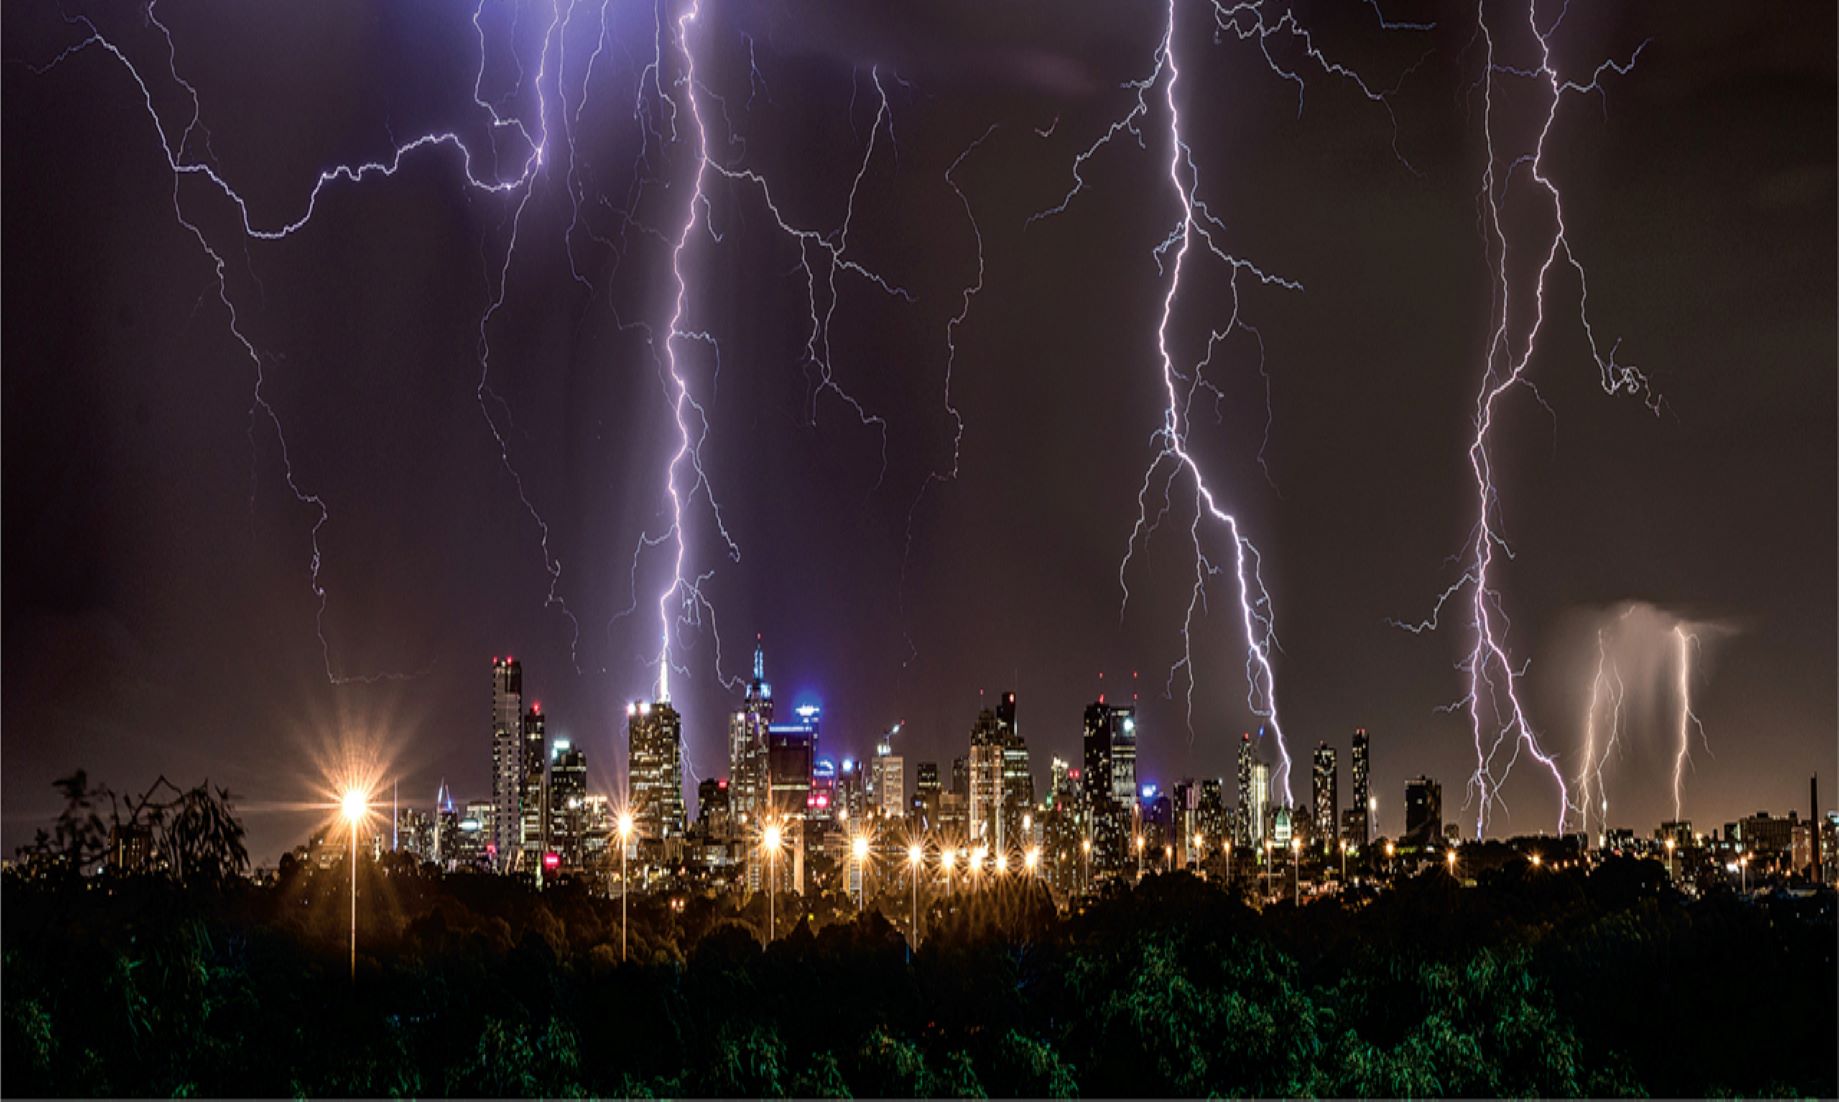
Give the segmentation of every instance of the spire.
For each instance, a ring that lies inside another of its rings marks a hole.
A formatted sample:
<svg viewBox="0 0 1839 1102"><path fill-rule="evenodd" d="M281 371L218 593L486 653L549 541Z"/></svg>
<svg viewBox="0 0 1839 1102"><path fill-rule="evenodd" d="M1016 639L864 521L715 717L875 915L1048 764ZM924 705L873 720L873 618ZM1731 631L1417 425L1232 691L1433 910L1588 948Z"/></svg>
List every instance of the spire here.
<svg viewBox="0 0 1839 1102"><path fill-rule="evenodd" d="M763 638L762 634L756 634L756 647L754 652L753 669L753 678L755 682L762 682L764 677Z"/></svg>

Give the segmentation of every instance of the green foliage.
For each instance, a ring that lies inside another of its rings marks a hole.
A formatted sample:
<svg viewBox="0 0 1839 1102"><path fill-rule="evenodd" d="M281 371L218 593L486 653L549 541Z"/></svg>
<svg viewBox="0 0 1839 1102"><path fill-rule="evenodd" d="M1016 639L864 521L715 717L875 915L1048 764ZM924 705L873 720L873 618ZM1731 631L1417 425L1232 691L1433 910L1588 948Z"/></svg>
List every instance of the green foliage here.
<svg viewBox="0 0 1839 1102"><path fill-rule="evenodd" d="M1622 868L1600 883L1581 876L1517 878L1506 869L1468 890L1428 877L1360 904L1250 911L1237 899L1184 876L1156 878L1060 923L930 926L924 947L910 953L899 928L873 913L814 928L804 922L769 948L733 905L709 898L676 911L655 900L633 900L630 962L620 961L618 906L563 883L543 892L495 877L439 878L400 861L360 865L360 962L355 984L346 974L349 869L291 866L274 885L153 877L126 880L6 877L3 893L0 1092L8 1095L825 1097L1581 1096L1834 1095L1839 1006L1833 899L1683 899ZM1702 1022L1718 1021L1719 1044L1693 1044L1683 1036Z"/></svg>

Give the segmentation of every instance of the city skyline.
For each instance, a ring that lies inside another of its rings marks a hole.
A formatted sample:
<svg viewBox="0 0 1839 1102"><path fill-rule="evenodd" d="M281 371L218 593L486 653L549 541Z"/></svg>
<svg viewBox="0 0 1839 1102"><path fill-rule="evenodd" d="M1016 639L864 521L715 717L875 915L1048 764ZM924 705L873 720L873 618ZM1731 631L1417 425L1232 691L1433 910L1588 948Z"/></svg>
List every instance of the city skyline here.
<svg viewBox="0 0 1839 1102"><path fill-rule="evenodd" d="M602 51L585 17L559 35L569 82L541 78L539 21L425 8L357 13L94 13L119 58L49 11L7 10L9 159L7 215L4 848L9 853L59 808L49 782L81 766L134 785L166 772L207 777L239 794L258 855L295 845L324 759L352 744L383 757L404 791L490 798L476 673L487 656L518 654L540 682L549 733L585 749L591 790L613 790L627 702L657 696L659 595L673 409L651 332L672 322L723 341L720 373L696 340L675 340L709 424L686 545L697 598L678 629L670 696L683 719L685 783L726 772L727 724L753 636L772 645L782 701L823 705L826 737L863 755L898 720L906 761L949 764L987 694L1017 691L1034 759L1079 759L1083 707L1136 675L1143 777L1234 777L1238 734L1258 728L1231 584L1217 583L1183 647L1196 567L1186 541L1191 485L1149 542L1131 542L1164 405L1156 339L1170 284L1157 248L1183 214L1167 173L1172 106L1184 109L1197 173L1243 256L1305 290L1241 281L1247 332L1223 344L1190 421L1211 482L1256 539L1283 649L1273 652L1294 804L1307 802L1311 749L1368 728L1381 815L1396 825L1404 779L1439 779L1446 815L1461 819L1476 755L1463 698L1464 625L1409 633L1450 583L1474 521L1465 451L1490 320L1489 246L1474 217L1481 170L1475 12L1452 5L1377 21L1367 6L1322 15L1321 44L1389 97L1313 71L1303 97L1245 41L1216 42L1204 8L1076 11L1059 20L995 19L967 5L837 24L799 7L709 4L685 26L620 9L605 24L620 43L692 44L721 166L770 178L784 217L830 237L912 301L847 273L816 363L797 258L746 181L709 173L706 224L682 236L692 102L667 78L629 118L645 57ZM1566 273L1531 393L1502 407L1502 514L1515 556L1501 587L1531 724L1571 781L1594 750L1586 714L1606 648L1626 689L1627 726L1601 774L1613 823L1644 827L1676 816L1711 822L1800 806L1810 772L1839 789L1833 318L1833 12L1800 9L1795 34L1750 11L1712 28L1676 11L1570 13L1553 60L1572 79L1639 60L1558 116L1554 158L1600 338L1651 378L1665 413L1603 394ZM485 101L505 117L583 120L574 145L508 198L463 185L454 145L415 150L391 176L311 185L326 167L383 157L409 134L458 127L458 147L514 173L515 136L492 129ZM282 241L252 237L195 172L176 193L155 122L239 188L257 228L290 223L316 195L313 221ZM1489 833L1551 832L1559 800L1551 778L1517 767ZM1217 272L1184 299L1172 334L1184 366L1210 354L1227 288ZM1679 765L1673 632L1693 630L1691 761ZM1155 71L1139 135L1080 159ZM264 382L230 330L210 259L175 212L214 244ZM1503 65L1526 65L1539 51L1499 18ZM670 294L678 242L690 246L683 297ZM1174 42L1181 76L1157 68L1161 30ZM631 195L631 227L592 199ZM1082 178L1086 189L1062 213L1036 221Z"/></svg>

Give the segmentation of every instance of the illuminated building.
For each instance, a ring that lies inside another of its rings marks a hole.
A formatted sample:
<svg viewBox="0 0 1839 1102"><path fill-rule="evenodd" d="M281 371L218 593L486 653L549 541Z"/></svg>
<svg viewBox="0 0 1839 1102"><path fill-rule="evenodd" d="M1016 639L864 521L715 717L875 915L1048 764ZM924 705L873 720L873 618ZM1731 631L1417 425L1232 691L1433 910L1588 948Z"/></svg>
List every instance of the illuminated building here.
<svg viewBox="0 0 1839 1102"><path fill-rule="evenodd" d="M768 816L779 823L784 846L790 849L790 862L782 857L775 863L783 881L779 890L805 891L806 820L821 719L820 709L814 705L803 705L795 709L797 721L770 724L767 735ZM763 858L755 848L750 856L750 882L757 878L751 867Z"/></svg>
<svg viewBox="0 0 1839 1102"><path fill-rule="evenodd" d="M668 702L636 702L628 705L628 795L636 840L655 857L670 858L685 832L685 812L682 788L681 717Z"/></svg>
<svg viewBox="0 0 1839 1102"><path fill-rule="evenodd" d="M893 752L890 739L900 730L898 724L884 734L877 743L872 763L869 789L873 810L884 819L898 819L903 817L907 809L904 757Z"/></svg>
<svg viewBox="0 0 1839 1102"><path fill-rule="evenodd" d="M763 805L766 786L766 732L773 719L772 687L764 678L763 644L757 639L753 665L753 676L746 688L742 708L730 714L728 736L730 775L729 799L734 820L738 823L752 822Z"/></svg>
<svg viewBox="0 0 1839 1102"><path fill-rule="evenodd" d="M1316 843L1325 851L1333 848L1338 836L1338 774L1335 750L1324 741L1318 744L1313 757L1313 822Z"/></svg>
<svg viewBox="0 0 1839 1102"><path fill-rule="evenodd" d="M1268 764L1262 761L1255 761L1251 766L1248 802L1246 809L1250 830L1249 843L1255 846L1262 844L1268 835L1270 824L1269 788L1270 782L1270 770Z"/></svg>
<svg viewBox="0 0 1839 1102"><path fill-rule="evenodd" d="M922 830L933 831L939 828L942 792L938 762L917 762L915 796L912 805Z"/></svg>
<svg viewBox="0 0 1839 1102"><path fill-rule="evenodd" d="M523 772L521 744L523 707L521 664L512 657L492 659L492 732L491 813L484 848L497 868L507 868L519 846L521 825L519 793Z"/></svg>
<svg viewBox="0 0 1839 1102"><path fill-rule="evenodd" d="M864 772L859 763L852 758L844 757L837 777L836 810L839 817L848 820L859 820L867 814L869 807Z"/></svg>
<svg viewBox="0 0 1839 1102"><path fill-rule="evenodd" d="M587 774L584 751L567 740L558 738L551 747L548 814L548 851L559 855L561 867L572 870L582 868L585 862L584 839L586 831L586 796Z"/></svg>
<svg viewBox="0 0 1839 1102"><path fill-rule="evenodd" d="M1370 811L1373 806L1370 789L1369 737L1365 728L1355 730L1352 739L1352 749L1350 763L1352 795L1351 810L1358 814L1358 831L1346 832L1351 845L1365 846L1373 836L1375 826L1371 821Z"/></svg>
<svg viewBox="0 0 1839 1102"><path fill-rule="evenodd" d="M1002 739L1001 787L1000 791L1001 819L998 840L1006 849L1026 848L1033 840L1025 838L1024 821L1034 807L1034 788L1028 748L1019 731L1016 714L1016 697L1014 692L1006 692L1000 697L996 712L998 725Z"/></svg>
<svg viewBox="0 0 1839 1102"><path fill-rule="evenodd" d="M1442 839L1443 825L1441 810L1441 787L1438 782L1422 776L1407 782L1405 790L1405 829L1400 844L1422 846L1438 845Z"/></svg>
<svg viewBox="0 0 1839 1102"><path fill-rule="evenodd" d="M731 832L733 788L728 778L705 778L698 784L698 795L696 824L698 831L708 838L727 838Z"/></svg>
<svg viewBox="0 0 1839 1102"><path fill-rule="evenodd" d="M1003 735L995 713L986 707L978 713L970 734L970 766L968 811L970 840L996 847L1001 826L1001 801L1003 766Z"/></svg>
<svg viewBox="0 0 1839 1102"><path fill-rule="evenodd" d="M458 820L453 862L455 868L465 870L485 870L498 868L496 849L496 801L469 801L465 806L463 816Z"/></svg>
<svg viewBox="0 0 1839 1102"><path fill-rule="evenodd" d="M518 840L522 868L534 871L542 857L547 839L546 815L548 808L545 792L545 721L539 701L534 703L523 717L520 739L520 760L518 790Z"/></svg>
<svg viewBox="0 0 1839 1102"><path fill-rule="evenodd" d="M1135 796L1137 789L1137 731L1136 708L1134 704L1111 706L1109 721L1111 742L1109 763L1113 799L1126 806Z"/></svg>
<svg viewBox="0 0 1839 1102"><path fill-rule="evenodd" d="M1236 790L1236 802L1234 812L1234 841L1241 846L1251 846L1254 836L1252 809L1252 780L1254 757L1250 732L1243 731L1237 757Z"/></svg>

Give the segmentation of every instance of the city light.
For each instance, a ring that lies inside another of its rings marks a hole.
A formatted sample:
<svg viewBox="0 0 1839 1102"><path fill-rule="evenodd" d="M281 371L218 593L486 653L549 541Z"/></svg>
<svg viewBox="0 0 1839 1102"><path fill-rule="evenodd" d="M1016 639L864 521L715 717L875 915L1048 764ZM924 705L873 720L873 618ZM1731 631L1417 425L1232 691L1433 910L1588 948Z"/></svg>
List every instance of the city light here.
<svg viewBox="0 0 1839 1102"><path fill-rule="evenodd" d="M1034 873L1039 863L1040 853L1038 847L1032 847L1027 850L1024 859L1025 868L1030 874Z"/></svg>

